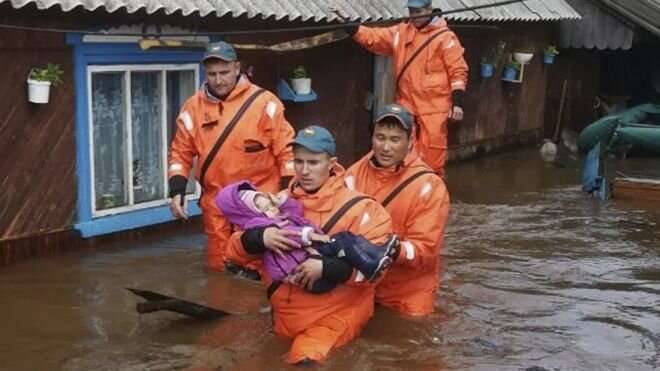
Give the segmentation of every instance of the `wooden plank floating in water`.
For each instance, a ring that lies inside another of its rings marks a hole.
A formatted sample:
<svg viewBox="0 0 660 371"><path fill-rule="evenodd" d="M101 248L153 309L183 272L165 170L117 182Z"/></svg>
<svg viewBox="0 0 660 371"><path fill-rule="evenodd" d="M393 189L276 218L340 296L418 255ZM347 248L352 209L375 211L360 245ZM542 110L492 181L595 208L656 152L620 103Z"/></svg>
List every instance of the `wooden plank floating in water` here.
<svg viewBox="0 0 660 371"><path fill-rule="evenodd" d="M136 303L136 311L141 314L164 310L181 314L200 319L209 320L223 317L231 313L173 297L147 290L142 290L131 288L125 288L134 294L147 300L146 302Z"/></svg>
<svg viewBox="0 0 660 371"><path fill-rule="evenodd" d="M613 197L617 199L647 200L652 201L660 201L660 180L643 178L618 177L614 179L613 186Z"/></svg>

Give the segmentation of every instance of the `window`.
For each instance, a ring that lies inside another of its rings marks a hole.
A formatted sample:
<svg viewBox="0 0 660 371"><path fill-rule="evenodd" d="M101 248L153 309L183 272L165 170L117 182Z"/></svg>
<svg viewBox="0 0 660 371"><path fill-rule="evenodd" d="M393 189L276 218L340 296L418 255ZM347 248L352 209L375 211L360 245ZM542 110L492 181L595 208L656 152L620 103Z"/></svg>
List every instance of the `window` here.
<svg viewBox="0 0 660 371"><path fill-rule="evenodd" d="M174 220L168 205L166 172L168 148L175 131L175 121L182 104L200 85L202 50L185 48L144 50L139 46L140 36L87 35L79 33L69 33L66 38L73 51L75 94L77 204L74 228L85 238L158 224ZM139 34L145 29L140 24L107 32L127 32ZM200 192L196 183L190 180L187 199L197 198ZM197 202L188 202L188 215L194 216L202 214ZM187 40L209 42L208 38L193 36L180 37ZM173 33L186 31L163 26L162 32Z"/></svg>
<svg viewBox="0 0 660 371"><path fill-rule="evenodd" d="M92 215L96 217L166 204L167 200L167 155L169 145L176 129L175 121L181 106L194 92L199 83L198 64L173 65L136 65L88 66L90 144L92 184ZM190 181L187 192L194 196L200 191L195 181Z"/></svg>

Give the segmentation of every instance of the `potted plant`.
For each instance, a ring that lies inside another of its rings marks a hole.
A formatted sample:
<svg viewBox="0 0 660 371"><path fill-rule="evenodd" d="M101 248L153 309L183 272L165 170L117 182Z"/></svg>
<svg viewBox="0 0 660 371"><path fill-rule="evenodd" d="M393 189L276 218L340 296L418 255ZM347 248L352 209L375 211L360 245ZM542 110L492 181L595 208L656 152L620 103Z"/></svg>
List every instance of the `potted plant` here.
<svg viewBox="0 0 660 371"><path fill-rule="evenodd" d="M533 50L529 49L524 50L518 51L513 53L513 57L515 61L521 64L525 64L529 63L532 59L534 55L534 54Z"/></svg>
<svg viewBox="0 0 660 371"><path fill-rule="evenodd" d="M503 79L509 81L517 80L516 79L521 68L521 64L515 60L511 60L505 65L503 73Z"/></svg>
<svg viewBox="0 0 660 371"><path fill-rule="evenodd" d="M499 41L496 47L491 49L489 53L482 57L481 62L481 73L483 78L487 78L491 77L500 64L503 55L506 47L506 42L502 41Z"/></svg>
<svg viewBox="0 0 660 371"><path fill-rule="evenodd" d="M55 86L60 84L62 81L63 71L60 65L49 63L45 67L39 68L34 68L31 70L27 80L28 86L28 98L31 103L48 103L49 99L49 93L51 85Z"/></svg>
<svg viewBox="0 0 660 371"><path fill-rule="evenodd" d="M299 64L292 72L291 78L291 82L292 88L296 94L301 95L306 95L311 93L311 78L308 77L305 67Z"/></svg>
<svg viewBox="0 0 660 371"><path fill-rule="evenodd" d="M486 56L482 57L481 62L481 76L484 78L489 78L493 75L494 67L494 59L492 55L488 55L490 56Z"/></svg>
<svg viewBox="0 0 660 371"><path fill-rule="evenodd" d="M554 45L548 45L544 50L544 63L547 64L553 64L554 62L555 57L560 53Z"/></svg>

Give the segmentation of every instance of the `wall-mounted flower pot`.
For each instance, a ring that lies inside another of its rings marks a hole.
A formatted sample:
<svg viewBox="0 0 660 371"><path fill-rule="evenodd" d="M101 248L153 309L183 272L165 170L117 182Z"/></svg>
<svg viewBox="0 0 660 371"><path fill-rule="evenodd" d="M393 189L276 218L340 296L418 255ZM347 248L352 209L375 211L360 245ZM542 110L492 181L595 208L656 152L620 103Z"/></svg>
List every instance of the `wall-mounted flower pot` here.
<svg viewBox="0 0 660 371"><path fill-rule="evenodd" d="M514 51L513 56L513 57L515 61L521 64L525 64L529 63L532 59L534 55L533 53L515 52Z"/></svg>
<svg viewBox="0 0 660 371"><path fill-rule="evenodd" d="M514 81L516 80L518 71L515 68L511 67L505 67L503 73L503 80L510 81Z"/></svg>
<svg viewBox="0 0 660 371"><path fill-rule="evenodd" d="M28 86L28 98L29 102L35 103L42 104L48 103L49 99L49 94L51 82L47 81L42 81L29 79L27 80Z"/></svg>
<svg viewBox="0 0 660 371"><path fill-rule="evenodd" d="M311 93L311 78L294 78L290 80L291 82L291 86L295 93L299 95L306 95Z"/></svg>
<svg viewBox="0 0 660 371"><path fill-rule="evenodd" d="M489 78L493 76L494 68L495 67L491 64L487 63L482 63L481 66L481 76L484 78Z"/></svg>
<svg viewBox="0 0 660 371"><path fill-rule="evenodd" d="M554 63L555 55L553 54L544 53L544 57L543 60L544 64L552 64Z"/></svg>

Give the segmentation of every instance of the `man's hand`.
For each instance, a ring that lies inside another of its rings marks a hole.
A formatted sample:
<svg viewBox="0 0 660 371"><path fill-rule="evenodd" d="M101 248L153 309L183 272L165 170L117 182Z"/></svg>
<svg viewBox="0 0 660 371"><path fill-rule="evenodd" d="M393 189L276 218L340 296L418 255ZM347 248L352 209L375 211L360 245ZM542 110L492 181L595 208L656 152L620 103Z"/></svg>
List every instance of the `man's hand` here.
<svg viewBox="0 0 660 371"><path fill-rule="evenodd" d="M290 281L300 287L302 287L309 291L311 291L315 282L322 277L323 269L323 261L320 259L312 258L308 258L296 268Z"/></svg>
<svg viewBox="0 0 660 371"><path fill-rule="evenodd" d="M333 6L329 6L328 9L331 12L335 14L338 18L340 22L344 23L348 22L348 18L342 15L337 7Z"/></svg>
<svg viewBox="0 0 660 371"><path fill-rule="evenodd" d="M283 229L280 229L276 227L270 227L264 230L263 237L263 243L266 248L281 256L284 256L283 252L289 251L293 249L300 248L300 245L296 242L290 239L289 236L298 235L299 237L299 233L295 231Z"/></svg>
<svg viewBox="0 0 660 371"><path fill-rule="evenodd" d="M178 194L171 198L170 209L173 216L178 219L182 219L187 220L188 216L185 210L187 210L187 201L183 194Z"/></svg>
<svg viewBox="0 0 660 371"><path fill-rule="evenodd" d="M359 23L354 22L350 22L350 18L346 17L340 13L339 9L333 6L332 6L328 8L328 10L337 16L339 24L340 23L346 24L344 31L349 34L349 36L353 37L357 32L359 27Z"/></svg>
<svg viewBox="0 0 660 371"><path fill-rule="evenodd" d="M449 119L453 121L462 121L464 117L464 112L461 106L453 106L451 110L449 115Z"/></svg>

